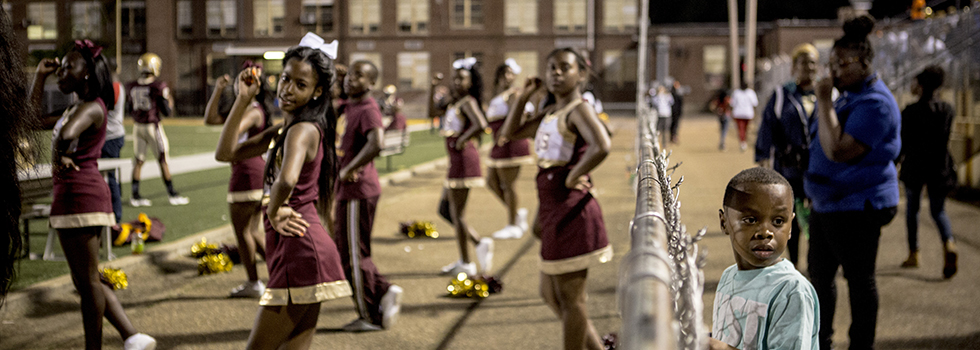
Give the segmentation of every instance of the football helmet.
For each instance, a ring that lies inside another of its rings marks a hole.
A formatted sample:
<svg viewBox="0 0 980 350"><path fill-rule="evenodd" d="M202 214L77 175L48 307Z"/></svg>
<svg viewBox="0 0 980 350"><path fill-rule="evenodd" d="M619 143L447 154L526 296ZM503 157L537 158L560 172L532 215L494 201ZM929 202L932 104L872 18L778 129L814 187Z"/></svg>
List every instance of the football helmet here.
<svg viewBox="0 0 980 350"><path fill-rule="evenodd" d="M161 70L162 64L162 60L157 54L147 52L140 56L138 60L139 73L149 73L155 76L159 76Z"/></svg>

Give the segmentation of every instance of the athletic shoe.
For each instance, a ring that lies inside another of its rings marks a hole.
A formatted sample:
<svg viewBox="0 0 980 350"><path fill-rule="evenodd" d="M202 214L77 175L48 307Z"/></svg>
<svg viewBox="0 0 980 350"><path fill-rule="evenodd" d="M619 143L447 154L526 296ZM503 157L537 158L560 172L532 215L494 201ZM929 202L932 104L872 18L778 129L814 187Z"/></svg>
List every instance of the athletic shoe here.
<svg viewBox="0 0 980 350"><path fill-rule="evenodd" d="M189 199L186 197L178 195L173 195L175 196L169 196L169 200L170 204L175 206L180 205L185 205L189 203Z"/></svg>
<svg viewBox="0 0 980 350"><path fill-rule="evenodd" d="M450 273L452 276L456 276L460 273L464 273L468 276L473 277L471 276L476 276L477 272L477 268L475 263L471 262L472 263L464 263L460 265L453 269Z"/></svg>
<svg viewBox="0 0 980 350"><path fill-rule="evenodd" d="M509 225L493 233L492 236L495 239L517 239L521 238L524 232L519 226Z"/></svg>
<svg viewBox="0 0 980 350"><path fill-rule="evenodd" d="M945 279L949 279L955 275L957 271L957 254L956 250L955 245L952 241L946 241L944 244L944 264L943 275Z"/></svg>
<svg viewBox="0 0 980 350"><path fill-rule="evenodd" d="M382 298L380 303L382 315L382 327L385 329L389 329L395 325L400 312L401 301L403 292L402 288L396 285L391 285Z"/></svg>
<svg viewBox="0 0 980 350"><path fill-rule="evenodd" d="M528 222L528 213L529 215L528 209L524 208L519 208L517 211L517 226L522 230L522 234L528 232L529 227Z"/></svg>
<svg viewBox="0 0 980 350"><path fill-rule="evenodd" d="M477 258L477 262L478 261L482 270L485 274L489 274L491 270L492 266L493 253L494 243L491 238L484 237L480 240L475 249Z"/></svg>
<svg viewBox="0 0 980 350"><path fill-rule="evenodd" d="M152 204L150 200L145 198L131 198L130 203L132 207L134 207L151 206Z"/></svg>
<svg viewBox="0 0 980 350"><path fill-rule="evenodd" d="M152 337L143 333L137 333L127 338L124 343L124 350L154 350L157 344L156 340Z"/></svg>
<svg viewBox="0 0 980 350"><path fill-rule="evenodd" d="M452 272L456 270L461 266L464 265L463 261L461 260L457 260L457 261L445 266L441 268L441 273L439 274L446 275L451 275L449 274L456 275Z"/></svg>
<svg viewBox="0 0 980 350"><path fill-rule="evenodd" d="M744 142L740 142L740 151L743 152L747 149L748 146L746 142L742 141Z"/></svg>
<svg viewBox="0 0 980 350"><path fill-rule="evenodd" d="M265 289L265 285L260 281L248 281L231 290L230 297L235 298L253 298L257 299L261 297L264 293Z"/></svg>
<svg viewBox="0 0 980 350"><path fill-rule="evenodd" d="M367 320L360 318L358 318L343 326L342 330L346 332L350 332L355 333L364 332L379 331L383 329L379 326L374 324Z"/></svg>

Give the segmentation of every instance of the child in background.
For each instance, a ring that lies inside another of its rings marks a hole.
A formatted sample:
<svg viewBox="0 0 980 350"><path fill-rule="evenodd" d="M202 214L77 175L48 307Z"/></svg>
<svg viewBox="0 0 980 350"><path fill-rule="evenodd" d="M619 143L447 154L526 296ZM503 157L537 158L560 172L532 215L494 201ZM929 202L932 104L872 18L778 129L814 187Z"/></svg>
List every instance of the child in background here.
<svg viewBox="0 0 980 350"><path fill-rule="evenodd" d="M485 186L485 181L481 174L479 154L473 140L479 140L481 135L488 125L481 106L483 86L476 59L472 57L453 61L452 103L446 111L441 134L445 137L447 151L449 158L449 168L440 205L439 212L442 217L454 224L460 252L460 259L442 268L441 273L455 275L461 272L474 276L477 270L469 255L468 241L474 243L477 260L483 273L489 274L491 269L494 241L488 237L481 237L465 220L464 214L470 188ZM438 75L432 80L434 92L442 76ZM436 110L434 98L430 98L430 110Z"/></svg>
<svg viewBox="0 0 980 350"><path fill-rule="evenodd" d="M335 198L333 238L339 252L346 277L351 282L359 318L344 327L345 331L370 331L390 328L395 322L399 313L402 288L387 281L374 264L371 254L371 239L376 210L381 193L381 187L373 160L378 156L382 147L382 116L377 103L370 95L379 73L377 67L371 62L362 60L351 63L343 83L344 91L347 97L344 110L338 121L337 147L336 151L340 169L335 187Z"/></svg>
<svg viewBox="0 0 980 350"><path fill-rule="evenodd" d="M246 282L232 289L230 297L260 298L266 287L258 278L255 254L265 257L265 234L262 229L261 203L264 193L264 170L267 164L260 155L246 159L232 162L227 199L229 206L230 216L240 253L241 261L248 278ZM258 92L244 112L242 122L238 131L238 141L242 142L263 132L277 132L281 125L272 128L272 106L262 79L257 79L259 86ZM219 104L223 92L231 82L230 76L224 75L216 80L215 89L206 106L205 121L206 125L223 125L228 116L219 112ZM260 77L262 66L247 60L243 65L244 69L257 69Z"/></svg>
<svg viewBox="0 0 980 350"><path fill-rule="evenodd" d="M788 181L774 170L757 167L744 170L731 179L724 194L723 209L719 210L720 224L723 232L730 237L736 263L725 270L719 281L714 301L712 334L709 349L818 349L819 313L819 302L814 288L795 268L793 264L781 257L791 233L794 200L792 188Z"/></svg>
<svg viewBox="0 0 980 350"><path fill-rule="evenodd" d="M538 156L539 171L536 178L539 202L539 211L532 230L541 240L541 275L540 292L545 302L562 321L564 349L603 349L603 343L588 317L586 283L589 267L612 260L613 250L608 241L599 203L590 192L593 186L589 173L597 167L608 154L611 144L608 132L591 105L585 102L581 90L582 83L588 78L589 68L586 59L572 48L560 48L548 55L546 83L537 78L529 80L518 100L513 104L502 128L498 143L534 136L535 151ZM525 121L519 106L524 106L534 95L547 91L544 107Z"/></svg>

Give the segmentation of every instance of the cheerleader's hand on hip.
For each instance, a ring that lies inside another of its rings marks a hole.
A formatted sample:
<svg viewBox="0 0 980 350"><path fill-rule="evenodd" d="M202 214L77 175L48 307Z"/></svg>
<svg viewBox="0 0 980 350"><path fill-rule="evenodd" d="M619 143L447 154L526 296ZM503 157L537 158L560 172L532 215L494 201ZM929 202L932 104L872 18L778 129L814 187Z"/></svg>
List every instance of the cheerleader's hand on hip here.
<svg viewBox="0 0 980 350"><path fill-rule="evenodd" d="M585 192L589 191L593 187L587 176L583 175L576 178L566 178L565 185L568 189L573 189Z"/></svg>
<svg viewBox="0 0 980 350"><path fill-rule="evenodd" d="M63 171L71 171L69 170L79 171L80 167L76 164L74 163L73 159L67 156L61 156L59 161L60 169Z"/></svg>
<svg viewBox="0 0 980 350"><path fill-rule="evenodd" d="M267 213L270 221L274 229L282 235L290 237L300 237L305 236L306 228L310 226L308 222L303 219L301 214L295 211L291 208L287 206L282 206L274 213Z"/></svg>

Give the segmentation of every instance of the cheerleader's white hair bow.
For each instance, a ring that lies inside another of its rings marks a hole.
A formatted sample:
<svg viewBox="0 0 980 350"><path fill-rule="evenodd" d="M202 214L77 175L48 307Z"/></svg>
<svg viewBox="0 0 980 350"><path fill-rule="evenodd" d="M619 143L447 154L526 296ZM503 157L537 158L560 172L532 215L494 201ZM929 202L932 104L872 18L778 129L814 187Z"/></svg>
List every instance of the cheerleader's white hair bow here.
<svg viewBox="0 0 980 350"><path fill-rule="evenodd" d="M327 43L319 36L309 31L301 40L298 46L311 48L319 50L327 55L331 60L336 59L339 45L337 40Z"/></svg>
<svg viewBox="0 0 980 350"><path fill-rule="evenodd" d="M477 59L474 57L468 57L470 58L459 59L454 61L452 65L454 69L465 69L470 70L477 63Z"/></svg>
<svg viewBox="0 0 980 350"><path fill-rule="evenodd" d="M507 66L512 70L514 74L520 74L522 70L522 69L513 58L507 58L504 63Z"/></svg>

